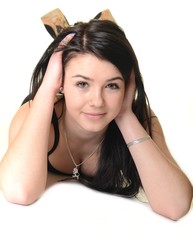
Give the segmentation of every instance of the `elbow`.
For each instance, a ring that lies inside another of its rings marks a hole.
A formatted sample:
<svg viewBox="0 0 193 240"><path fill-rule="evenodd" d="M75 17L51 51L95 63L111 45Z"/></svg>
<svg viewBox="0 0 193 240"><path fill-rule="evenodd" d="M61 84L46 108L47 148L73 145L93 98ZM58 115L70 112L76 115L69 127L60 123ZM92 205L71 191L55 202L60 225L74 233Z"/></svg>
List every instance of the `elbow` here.
<svg viewBox="0 0 193 240"><path fill-rule="evenodd" d="M179 204L174 204L170 206L168 205L167 207L163 208L156 208L154 209L152 208L154 212L167 218L174 221L177 221L183 217L190 211L191 205L192 200L190 201L185 202L187 203Z"/></svg>
<svg viewBox="0 0 193 240"><path fill-rule="evenodd" d="M39 196L39 194L31 192L31 191L22 190L16 189L18 190L10 191L10 192L8 191L4 192L4 195L7 201L14 204L23 205L25 206L33 204L34 202L38 200Z"/></svg>
<svg viewBox="0 0 193 240"><path fill-rule="evenodd" d="M167 200L162 198L162 200L158 201L158 199L155 201L150 203L151 207L154 212L167 218L174 221L177 221L186 215L190 211L193 206L193 189L191 185L186 191L179 195L174 197L172 194L171 198L167 198Z"/></svg>
<svg viewBox="0 0 193 240"><path fill-rule="evenodd" d="M30 205L37 201L45 189L45 185L46 186L44 182L39 182L31 184L32 183L27 181L25 182L17 181L13 182L12 178L11 181L4 181L2 185L1 186L2 191L6 200L11 203L21 205Z"/></svg>

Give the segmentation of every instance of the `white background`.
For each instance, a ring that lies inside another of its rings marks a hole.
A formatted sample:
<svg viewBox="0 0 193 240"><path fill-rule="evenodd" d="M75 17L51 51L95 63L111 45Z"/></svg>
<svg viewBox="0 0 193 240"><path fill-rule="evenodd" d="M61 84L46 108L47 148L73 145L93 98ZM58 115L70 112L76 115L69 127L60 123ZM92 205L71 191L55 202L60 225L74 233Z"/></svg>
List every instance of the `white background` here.
<svg viewBox="0 0 193 240"><path fill-rule="evenodd" d="M146 90L153 109L161 121L169 148L179 164L193 182L193 158L192 154L193 144L193 89L192 85L193 79L193 69L192 65L193 47L193 9L191 0L121 0L117 1L111 0L72 0L67 1L63 0L29 0L25 1L17 0L1 1L0 6L1 11L0 16L0 81L0 158L7 147L7 134L8 126L15 112L23 99L28 93L30 80L33 69L44 51L50 43L52 39L41 22L40 17L53 9L58 8L64 13L71 25L79 20L87 21L94 17L97 13L107 8L109 8L116 21L124 30L136 53L144 80Z"/></svg>
<svg viewBox="0 0 193 240"><path fill-rule="evenodd" d="M136 53L144 80L146 89L153 109L161 121L166 137L169 146L176 159L193 181L192 149L193 145L193 90L192 86L193 76L192 55L193 57L193 9L191 0L137 0L129 1L121 0L117 1L99 0L75 0L71 1L59 0L49 0L45 1L35 0L21 1L7 0L0 3L1 14L0 15L0 29L1 33L0 42L0 130L5 132L8 124L23 99L28 93L30 80L33 69L46 48L52 39L44 27L40 19L41 16L56 8L60 8L67 18L70 24L72 24L79 20L87 21L94 17L97 13L107 8L109 8L117 22L124 30ZM0 134L0 154L2 155L6 142L6 134Z"/></svg>

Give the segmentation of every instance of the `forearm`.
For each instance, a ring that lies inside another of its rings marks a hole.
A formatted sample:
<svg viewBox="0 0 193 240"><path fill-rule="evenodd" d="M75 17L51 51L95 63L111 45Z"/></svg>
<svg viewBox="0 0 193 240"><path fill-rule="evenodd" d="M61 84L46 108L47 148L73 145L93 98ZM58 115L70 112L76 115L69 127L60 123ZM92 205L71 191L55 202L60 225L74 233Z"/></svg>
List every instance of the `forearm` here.
<svg viewBox="0 0 193 240"><path fill-rule="evenodd" d="M42 192L45 188L47 176L47 159L48 143L52 113L54 101L54 94L50 94L46 89L40 87L23 124L15 138L11 143L1 163L0 169L1 179L1 188L7 197L14 198L17 202L17 195L20 202L20 198L25 199L22 201L30 202L37 199Z"/></svg>
<svg viewBox="0 0 193 240"><path fill-rule="evenodd" d="M142 183L150 204L155 211L163 215L175 216L177 216L177 211L181 211L181 215L183 215L183 211L186 212L192 198L192 187L189 181L185 175L177 165L170 155L165 154L158 146L156 143L156 139L145 141L139 144L132 145L129 149L133 158L139 173ZM117 123L124 138L126 143L128 143L145 136L147 132L139 122L134 114L132 114L127 117L129 118L119 119Z"/></svg>

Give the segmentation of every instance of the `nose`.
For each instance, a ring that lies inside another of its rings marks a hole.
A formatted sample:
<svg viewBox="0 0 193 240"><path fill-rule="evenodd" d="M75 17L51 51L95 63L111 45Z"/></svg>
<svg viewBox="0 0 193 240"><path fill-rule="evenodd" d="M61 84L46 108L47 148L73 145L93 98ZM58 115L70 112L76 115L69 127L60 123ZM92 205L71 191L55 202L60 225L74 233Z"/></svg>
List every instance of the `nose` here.
<svg viewBox="0 0 193 240"><path fill-rule="evenodd" d="M90 92L90 106L97 107L101 107L105 104L104 103L103 93L101 89L96 89Z"/></svg>

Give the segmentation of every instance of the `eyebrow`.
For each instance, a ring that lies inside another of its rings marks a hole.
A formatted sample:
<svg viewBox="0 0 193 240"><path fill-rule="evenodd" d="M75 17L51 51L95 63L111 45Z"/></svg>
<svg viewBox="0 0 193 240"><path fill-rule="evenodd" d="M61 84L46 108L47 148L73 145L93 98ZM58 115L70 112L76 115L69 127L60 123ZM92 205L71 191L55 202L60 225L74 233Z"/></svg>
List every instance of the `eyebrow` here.
<svg viewBox="0 0 193 240"><path fill-rule="evenodd" d="M89 81L93 81L93 79L89 77L79 74L75 75L71 77L74 78L79 77ZM125 80L121 77L120 76L116 76L116 77L111 78L107 80L107 82L112 81L119 80L123 81Z"/></svg>

